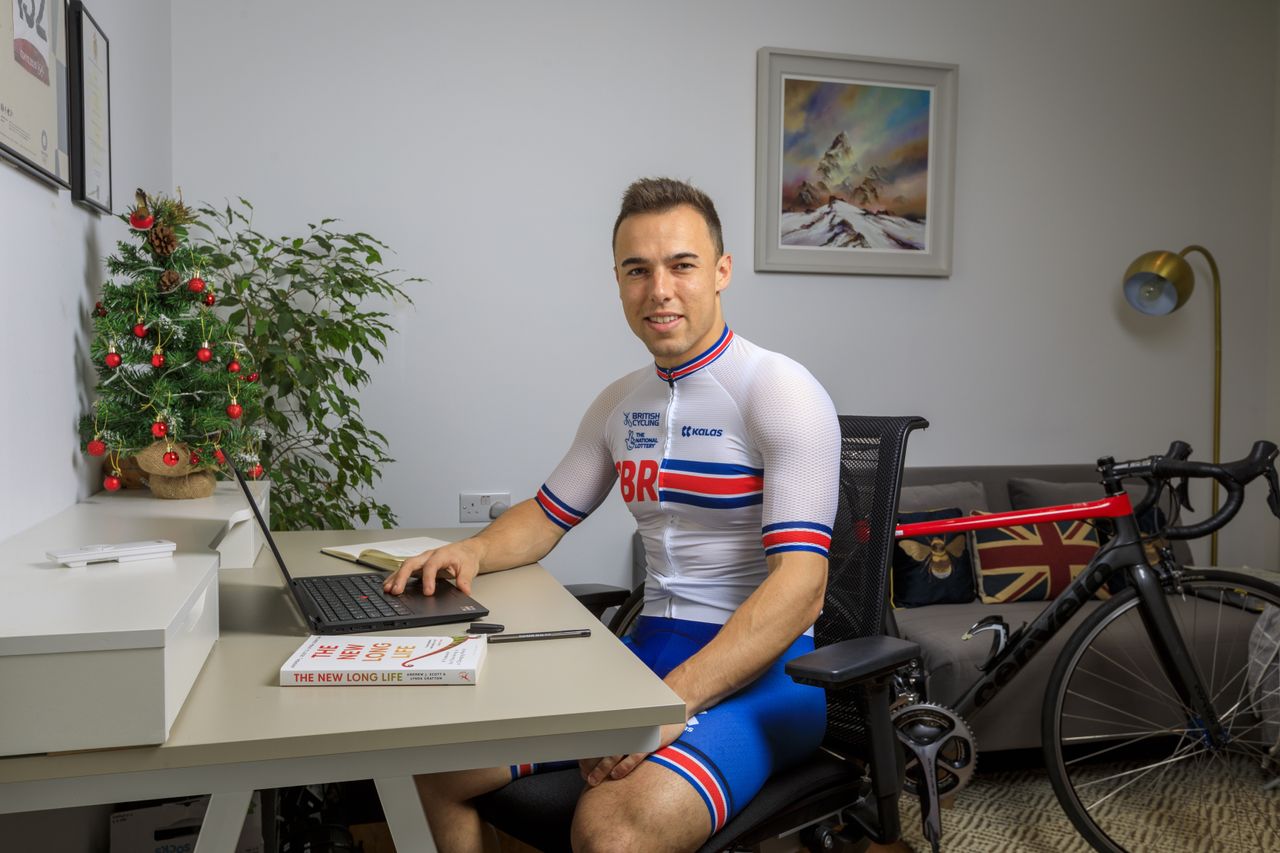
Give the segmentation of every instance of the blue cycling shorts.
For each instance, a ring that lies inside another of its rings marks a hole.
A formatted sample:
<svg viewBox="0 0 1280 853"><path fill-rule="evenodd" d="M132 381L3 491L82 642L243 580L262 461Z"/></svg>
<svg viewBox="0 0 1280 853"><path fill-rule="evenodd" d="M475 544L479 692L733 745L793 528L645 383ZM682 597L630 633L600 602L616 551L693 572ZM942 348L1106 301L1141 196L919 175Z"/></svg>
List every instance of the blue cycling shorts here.
<svg viewBox="0 0 1280 853"><path fill-rule="evenodd" d="M688 721L684 732L675 742L645 758L674 772L694 788L708 809L714 834L759 792L769 775L807 758L819 747L825 731L826 694L819 688L797 684L783 672L786 661L813 650L813 637L801 636L753 683ZM709 643L722 626L717 624L642 615L624 643L661 678ZM538 772L576 766L576 761L511 766L512 779Z"/></svg>

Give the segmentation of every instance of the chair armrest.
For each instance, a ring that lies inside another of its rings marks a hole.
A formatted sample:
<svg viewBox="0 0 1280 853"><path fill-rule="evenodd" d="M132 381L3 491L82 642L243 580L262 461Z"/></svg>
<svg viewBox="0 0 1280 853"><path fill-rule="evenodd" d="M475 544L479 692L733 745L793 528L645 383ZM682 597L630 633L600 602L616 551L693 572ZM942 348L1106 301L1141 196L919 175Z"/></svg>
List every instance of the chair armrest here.
<svg viewBox="0 0 1280 853"><path fill-rule="evenodd" d="M852 639L825 646L786 662L785 671L798 683L828 688L838 688L888 675L921 655L920 647L916 643L889 636L871 636Z"/></svg>
<svg viewBox="0 0 1280 853"><path fill-rule="evenodd" d="M609 608L619 606L629 597L631 591L626 589L597 583L568 584L564 587L571 594L598 619Z"/></svg>

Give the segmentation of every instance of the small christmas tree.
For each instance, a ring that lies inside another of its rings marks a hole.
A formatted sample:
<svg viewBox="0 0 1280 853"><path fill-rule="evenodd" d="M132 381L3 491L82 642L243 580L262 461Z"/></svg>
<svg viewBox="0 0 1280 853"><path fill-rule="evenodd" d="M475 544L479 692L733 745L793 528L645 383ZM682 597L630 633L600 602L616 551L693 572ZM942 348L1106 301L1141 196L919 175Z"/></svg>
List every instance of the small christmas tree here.
<svg viewBox="0 0 1280 853"><path fill-rule="evenodd" d="M187 244L188 227L197 220L180 198L150 197L138 189L136 207L126 216L134 241L117 243L117 253L105 261L111 276L93 313L94 336L90 353L99 373L98 398L80 424L83 450L91 456L106 458L103 487L113 492L121 487L120 459L136 454L140 467L151 474L151 491L166 497L194 497L210 494L215 478L211 472L230 462L256 478L263 473L257 450L263 433L252 424L260 414L260 387L251 356L230 325L217 314L215 288L201 277L201 270L212 268L202 249Z"/></svg>

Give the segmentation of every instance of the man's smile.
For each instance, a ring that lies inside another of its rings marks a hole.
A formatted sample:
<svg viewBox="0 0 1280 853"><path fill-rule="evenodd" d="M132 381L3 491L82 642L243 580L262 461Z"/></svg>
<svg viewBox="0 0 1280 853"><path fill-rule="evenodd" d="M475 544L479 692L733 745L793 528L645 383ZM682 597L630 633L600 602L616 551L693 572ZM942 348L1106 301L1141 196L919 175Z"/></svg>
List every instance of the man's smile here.
<svg viewBox="0 0 1280 853"><path fill-rule="evenodd" d="M666 331L671 329L678 321L682 319L682 315L669 313L647 315L645 319L648 324L657 331Z"/></svg>

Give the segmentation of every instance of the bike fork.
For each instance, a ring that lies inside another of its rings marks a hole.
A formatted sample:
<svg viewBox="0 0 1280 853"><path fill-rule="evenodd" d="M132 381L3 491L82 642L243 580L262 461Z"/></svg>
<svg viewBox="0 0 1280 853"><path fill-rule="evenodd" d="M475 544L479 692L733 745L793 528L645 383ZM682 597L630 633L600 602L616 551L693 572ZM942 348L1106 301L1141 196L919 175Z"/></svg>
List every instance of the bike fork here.
<svg viewBox="0 0 1280 853"><path fill-rule="evenodd" d="M1225 746L1229 738L1215 709L1203 678L1177 626L1175 618L1161 582L1152 569L1144 563L1134 566L1129 573L1138 595L1141 618L1151 639L1161 667L1180 700L1189 713L1188 725L1210 749Z"/></svg>

